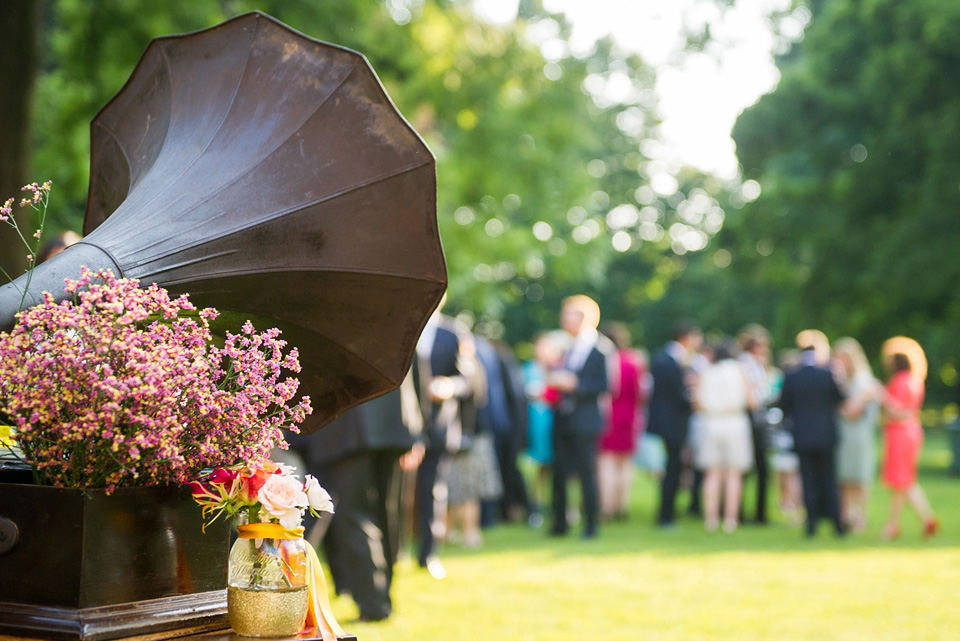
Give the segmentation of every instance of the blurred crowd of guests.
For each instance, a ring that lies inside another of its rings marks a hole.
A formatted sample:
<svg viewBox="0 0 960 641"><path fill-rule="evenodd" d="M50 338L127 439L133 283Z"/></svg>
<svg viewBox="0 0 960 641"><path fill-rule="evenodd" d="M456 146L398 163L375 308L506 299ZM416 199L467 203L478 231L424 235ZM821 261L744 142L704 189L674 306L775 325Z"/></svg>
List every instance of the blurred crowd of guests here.
<svg viewBox="0 0 960 641"><path fill-rule="evenodd" d="M337 592L351 594L363 620L382 620L391 613L390 587L394 563L407 550L433 578L446 576L439 552L443 543L482 547L484 528L502 522L523 522L560 538L576 527L583 540L598 537L603 522L627 519L635 469L644 469L660 481L655 521L660 528L677 527L680 495L689 497L683 509L702 518L706 531L734 532L742 522L767 523L767 488L776 485L777 503L784 517L814 537L821 519L831 523L837 536L866 530L868 494L876 476L877 426L883 424L882 480L891 490L889 517L881 532L887 540L901 535L901 510L909 504L921 519L924 536L935 535L940 525L915 475L923 436L919 416L927 366L921 347L913 340L899 336L884 344L883 361L890 379L885 386L875 378L861 345L853 338L840 338L831 348L823 332L805 329L774 364L769 333L759 325L746 326L736 337L705 338L695 321L678 320L670 341L651 356L633 346L623 323L602 322L599 306L582 294L563 300L558 327L532 336L532 357L521 364L505 343L471 332L437 310L423 330L409 374L399 389L351 410L312 436L290 436L291 454L331 492L337 513L309 528L308 538L325 550ZM743 478L753 474L752 496L743 496Z"/></svg>
<svg viewBox="0 0 960 641"><path fill-rule="evenodd" d="M746 326L735 339L726 336L706 343L698 326L689 320L675 325L674 338L652 360L653 391L648 407L648 431L661 437L666 452L657 523L666 529L676 525L676 496L685 471L690 494L689 511L702 515L706 530L734 532L752 508L752 523L767 524L767 489L771 472L776 475L779 508L788 520L803 525L806 536L815 536L820 520L829 520L838 536L867 529L868 492L875 479L877 429L882 417L883 448L881 479L891 490L891 506L882 535L887 540L900 536L900 515L905 504L913 508L922 522L923 536L936 535L940 525L917 479L917 464L924 436L919 413L923 402L926 361L922 348L912 339L897 336L884 343L882 358L889 379L886 386L876 379L861 344L850 336L838 339L832 349L825 334L812 328L798 333L795 347L781 352L778 365L773 362L769 332L759 325ZM743 479L747 473L755 474L755 496L742 497Z"/></svg>

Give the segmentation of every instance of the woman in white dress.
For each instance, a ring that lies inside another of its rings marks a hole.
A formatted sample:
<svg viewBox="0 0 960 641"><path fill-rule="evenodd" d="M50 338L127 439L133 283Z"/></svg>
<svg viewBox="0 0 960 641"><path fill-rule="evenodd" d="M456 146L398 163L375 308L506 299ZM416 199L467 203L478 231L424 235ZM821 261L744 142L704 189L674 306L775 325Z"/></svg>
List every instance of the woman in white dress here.
<svg viewBox="0 0 960 641"><path fill-rule="evenodd" d="M735 343L726 340L715 351L714 361L701 372L695 394L695 406L700 413L702 440L698 455L700 466L706 470L703 485L705 525L708 531L715 531L720 525L720 513L721 495L723 503L723 530L732 533L737 527L743 474L752 464L753 455L752 440L748 412L756 405L743 366L735 358Z"/></svg>

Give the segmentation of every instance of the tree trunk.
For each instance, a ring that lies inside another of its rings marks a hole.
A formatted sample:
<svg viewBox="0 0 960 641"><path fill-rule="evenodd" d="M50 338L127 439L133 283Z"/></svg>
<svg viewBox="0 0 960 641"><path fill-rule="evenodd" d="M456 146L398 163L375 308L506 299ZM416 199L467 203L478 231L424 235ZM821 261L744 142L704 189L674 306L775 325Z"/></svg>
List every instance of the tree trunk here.
<svg viewBox="0 0 960 641"><path fill-rule="evenodd" d="M30 155L30 120L37 67L37 40L40 0L1 0L0 5L0 31L3 35L4 42L0 49L0 201L13 197L19 200L19 190L27 180ZM5 225L0 225L0 265L14 279L25 270L27 250L14 231ZM28 236L31 232L31 209L21 209L15 205L14 211L18 223ZM0 272L0 282L6 282L6 278Z"/></svg>

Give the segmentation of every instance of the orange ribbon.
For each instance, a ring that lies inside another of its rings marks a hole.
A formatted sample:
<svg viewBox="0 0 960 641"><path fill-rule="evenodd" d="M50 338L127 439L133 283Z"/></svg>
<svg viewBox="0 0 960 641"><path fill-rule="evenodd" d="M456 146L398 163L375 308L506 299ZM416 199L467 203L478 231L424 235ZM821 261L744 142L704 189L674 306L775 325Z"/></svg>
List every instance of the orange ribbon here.
<svg viewBox="0 0 960 641"><path fill-rule="evenodd" d="M288 530L278 523L255 523L253 524L238 525L237 530L239 538L246 539L269 539L292 540L303 539L304 527L299 527L292 530Z"/></svg>
<svg viewBox="0 0 960 641"><path fill-rule="evenodd" d="M315 627L324 641L336 641L338 636L345 636L344 632L334 617L330 603L321 563L313 546L306 543L309 595L308 612L301 634L312 632ZM244 539L266 539L297 540L303 538L304 528L300 527L290 530L277 523L257 523L237 526L238 536Z"/></svg>

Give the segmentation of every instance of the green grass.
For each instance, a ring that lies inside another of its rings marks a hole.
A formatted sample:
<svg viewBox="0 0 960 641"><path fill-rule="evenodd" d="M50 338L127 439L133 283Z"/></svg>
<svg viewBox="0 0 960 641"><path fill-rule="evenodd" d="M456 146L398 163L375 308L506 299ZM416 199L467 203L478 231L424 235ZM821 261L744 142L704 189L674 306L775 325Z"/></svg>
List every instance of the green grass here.
<svg viewBox="0 0 960 641"><path fill-rule="evenodd" d="M486 544L481 550L463 550L448 544L441 552L449 577L437 582L407 559L399 563L393 589L395 614L383 624L352 623L358 612L349 597L335 599L334 609L347 630L363 641L417 641L493 639L541 641L627 640L672 641L720 640L837 641L915 641L960 637L960 536L960 505L955 499L960 481L944 472L951 458L943 432L929 436L921 471L921 482L939 515L944 529L934 540L923 541L916 516L906 513L902 537L894 542L883 542L879 536L890 498L883 486L876 485L871 500L871 525L868 532L838 540L825 522L817 538L809 540L777 514L775 486L771 486L772 525L743 527L733 535L704 532L701 522L687 518L677 530L657 531L652 525L657 486L647 477L638 475L630 521L605 525L596 541L581 541L576 535L558 540L522 525L500 526L485 532Z"/></svg>

